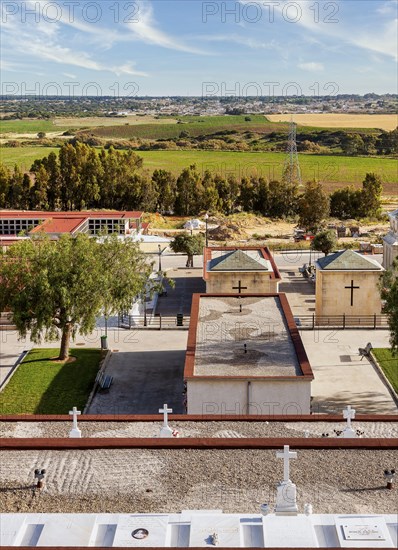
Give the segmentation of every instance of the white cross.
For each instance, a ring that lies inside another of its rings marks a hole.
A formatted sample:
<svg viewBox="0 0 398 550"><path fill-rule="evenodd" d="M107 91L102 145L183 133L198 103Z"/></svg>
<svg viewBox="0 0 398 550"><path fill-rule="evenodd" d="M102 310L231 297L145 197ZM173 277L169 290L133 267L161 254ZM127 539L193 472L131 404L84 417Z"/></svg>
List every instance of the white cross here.
<svg viewBox="0 0 398 550"><path fill-rule="evenodd" d="M77 415L79 415L81 414L80 410L79 412L76 407L75 408L74 406L72 411L69 411L69 415L73 415L73 429L77 429Z"/></svg>
<svg viewBox="0 0 398 550"><path fill-rule="evenodd" d="M282 452L277 452L276 456L278 457L276 458L283 458L284 460L284 482L288 482L290 481L289 474L289 460L295 458L297 458L297 452L290 452L289 449L289 445L285 445L284 447L284 451Z"/></svg>
<svg viewBox="0 0 398 550"><path fill-rule="evenodd" d="M349 404L345 410L343 410L343 416L347 421L347 427L350 428L351 428L351 420L355 418L355 409L351 409L351 407Z"/></svg>
<svg viewBox="0 0 398 550"><path fill-rule="evenodd" d="M163 425L164 427L168 426L168 413L172 413L173 411L172 409L168 408L167 409L167 404L163 404L163 409L159 409L159 413L163 413L164 417L164 421Z"/></svg>

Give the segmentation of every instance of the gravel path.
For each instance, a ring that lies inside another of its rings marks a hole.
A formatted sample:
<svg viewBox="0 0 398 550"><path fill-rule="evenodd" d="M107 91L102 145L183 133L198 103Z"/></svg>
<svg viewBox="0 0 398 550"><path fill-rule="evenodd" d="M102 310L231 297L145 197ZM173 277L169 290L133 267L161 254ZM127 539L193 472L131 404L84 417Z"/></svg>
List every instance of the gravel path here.
<svg viewBox="0 0 398 550"><path fill-rule="evenodd" d="M324 432L334 437L333 429L342 430L346 425L345 421L333 423L329 422L299 422L295 423L273 422L236 422L230 421L208 422L178 422L170 421L170 426L179 431L180 437L192 437L227 438L234 437L249 438L272 437L304 437L307 430L309 437L321 437ZM157 423L151 422L79 422L83 437L145 437L150 438L158 435L161 425L161 421ZM22 422L0 422L0 437L9 438L17 438L68 437L72 422ZM398 438L398 422L366 422L362 423L353 421L353 427L364 431L364 437L375 438Z"/></svg>
<svg viewBox="0 0 398 550"><path fill-rule="evenodd" d="M226 512L258 512L261 502L274 503L276 484L283 476L283 461L276 458L275 450L123 450L102 449L79 451L1 451L0 455L3 482L0 494L0 506L3 512L92 513L96 512L145 513L179 512L183 509L222 509ZM373 513L390 514L398 512L397 491L387 491L383 477L383 469L397 466L398 452L383 450L299 450L297 459L291 462L291 479L297 486L300 512L305 502L313 503L314 513ZM39 494L32 489L34 468L46 468L46 489Z"/></svg>

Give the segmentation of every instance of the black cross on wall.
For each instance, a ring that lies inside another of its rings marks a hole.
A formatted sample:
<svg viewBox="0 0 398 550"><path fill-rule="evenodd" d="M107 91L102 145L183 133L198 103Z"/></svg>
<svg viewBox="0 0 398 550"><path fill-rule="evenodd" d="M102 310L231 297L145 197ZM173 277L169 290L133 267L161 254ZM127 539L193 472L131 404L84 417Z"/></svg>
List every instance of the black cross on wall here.
<svg viewBox="0 0 398 550"><path fill-rule="evenodd" d="M241 291L247 289L247 287L241 286L241 282L239 279L238 286L236 287L232 287L233 290L238 290L238 293L241 294Z"/></svg>
<svg viewBox="0 0 398 550"><path fill-rule="evenodd" d="M345 286L345 289L350 289L351 291L351 304L349 305L353 306L354 290L354 289L358 289L361 287L357 286L354 286L354 283L352 279L351 281L351 285L349 286Z"/></svg>

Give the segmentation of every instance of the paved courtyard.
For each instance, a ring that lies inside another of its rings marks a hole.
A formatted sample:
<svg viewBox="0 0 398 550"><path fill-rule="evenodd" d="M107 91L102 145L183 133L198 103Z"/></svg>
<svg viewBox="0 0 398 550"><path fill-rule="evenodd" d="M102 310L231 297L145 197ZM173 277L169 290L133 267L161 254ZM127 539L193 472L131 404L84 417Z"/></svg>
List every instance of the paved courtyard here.
<svg viewBox="0 0 398 550"><path fill-rule="evenodd" d="M144 330L120 331L116 330L108 332L109 347L114 350L106 369L106 374L113 376L113 384L109 390L97 392L87 412L91 414L157 414L160 407L166 402L176 413L183 413L183 374L185 359L185 352L188 331L182 330L168 330L162 331Z"/></svg>
<svg viewBox="0 0 398 550"><path fill-rule="evenodd" d="M388 347L389 333L385 330L314 330L302 330L301 335L315 378L311 386L313 412L330 413L340 413L349 404L355 408L358 413L381 414L394 414L398 413L397 407L388 389L377 370L367 358L361 359L358 353L358 347L364 347L369 340L374 347Z"/></svg>

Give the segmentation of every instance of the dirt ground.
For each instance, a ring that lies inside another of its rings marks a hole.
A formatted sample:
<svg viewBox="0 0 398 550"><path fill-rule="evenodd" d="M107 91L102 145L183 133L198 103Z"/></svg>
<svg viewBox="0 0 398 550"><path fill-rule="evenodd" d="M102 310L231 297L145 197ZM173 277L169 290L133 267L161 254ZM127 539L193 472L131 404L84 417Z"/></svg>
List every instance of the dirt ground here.
<svg viewBox="0 0 398 550"><path fill-rule="evenodd" d="M223 242L227 241L237 243L242 242L255 245L262 241L289 243L294 243L293 234L297 223L280 220L276 221L271 219L251 214L243 215L239 214L227 217L219 216L210 216L208 223L209 240ZM351 242L361 240L374 242L378 237L382 237L388 232L389 224L381 222L364 226L354 220L346 220L344 224L348 230L351 226L359 227L360 237L347 237L340 239L340 242ZM150 218L150 233L173 237L176 233L187 231L180 228L188 218L171 217L167 218L157 215ZM337 226L343 225L339 220L330 220ZM193 231L205 231L203 229Z"/></svg>

